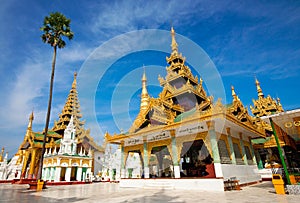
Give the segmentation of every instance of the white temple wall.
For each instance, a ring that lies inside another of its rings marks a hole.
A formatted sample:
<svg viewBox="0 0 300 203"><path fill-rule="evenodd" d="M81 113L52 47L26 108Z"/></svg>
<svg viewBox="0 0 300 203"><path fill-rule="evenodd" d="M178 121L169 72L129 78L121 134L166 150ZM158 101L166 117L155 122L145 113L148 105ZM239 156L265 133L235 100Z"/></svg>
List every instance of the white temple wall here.
<svg viewBox="0 0 300 203"><path fill-rule="evenodd" d="M94 175L96 175L100 172L102 171L103 165L102 161L104 156L104 153L103 152L95 151L94 154L94 172L93 170Z"/></svg>

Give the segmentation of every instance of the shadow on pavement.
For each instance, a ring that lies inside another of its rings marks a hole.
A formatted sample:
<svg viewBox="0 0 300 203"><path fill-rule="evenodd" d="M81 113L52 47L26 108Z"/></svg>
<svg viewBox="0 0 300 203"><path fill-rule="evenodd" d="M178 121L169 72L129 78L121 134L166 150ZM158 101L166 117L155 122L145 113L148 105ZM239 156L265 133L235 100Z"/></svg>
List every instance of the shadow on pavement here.
<svg viewBox="0 0 300 203"><path fill-rule="evenodd" d="M140 197L138 198L134 198L130 200L127 200L120 203L138 203L136 202L143 203L149 203L153 202L166 203L187 203L184 201L173 201L175 200L180 197L178 196L172 197L165 194L164 193L164 189L161 190L153 195L149 196Z"/></svg>

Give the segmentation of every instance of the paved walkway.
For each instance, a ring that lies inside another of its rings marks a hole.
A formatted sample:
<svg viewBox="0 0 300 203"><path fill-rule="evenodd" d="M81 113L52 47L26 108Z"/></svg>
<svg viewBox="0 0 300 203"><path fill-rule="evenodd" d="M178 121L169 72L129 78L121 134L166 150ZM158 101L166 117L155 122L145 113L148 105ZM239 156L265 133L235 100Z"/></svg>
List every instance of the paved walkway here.
<svg viewBox="0 0 300 203"><path fill-rule="evenodd" d="M83 185L51 186L41 192L31 191L27 190L28 186L24 185L0 184L0 203L6 202L27 203L42 203L85 202L92 203L96 202L107 203L176 203L222 202L241 202L278 203L276 202L285 203L299 202L299 195L276 195L273 186L271 182L264 182L251 186L243 187L241 191L211 192L184 191L169 189L165 190L161 189L146 189L120 188L117 183L98 183Z"/></svg>

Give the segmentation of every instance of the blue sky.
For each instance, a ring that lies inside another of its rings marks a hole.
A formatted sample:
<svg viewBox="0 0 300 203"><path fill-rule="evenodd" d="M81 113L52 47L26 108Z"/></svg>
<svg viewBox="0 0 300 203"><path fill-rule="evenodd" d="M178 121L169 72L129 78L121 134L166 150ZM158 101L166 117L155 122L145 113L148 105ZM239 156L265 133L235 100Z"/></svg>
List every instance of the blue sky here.
<svg viewBox="0 0 300 203"><path fill-rule="evenodd" d="M206 1L106 1L60 0L46 1L28 0L24 2L13 0L2 0L0 8L0 96L0 147L4 146L11 155L15 153L24 136L30 112L34 109L35 117L33 130L42 131L45 122L51 66L52 49L40 40L43 18L51 12L59 11L72 20L71 27L75 34L73 40L67 43L66 47L58 52L51 122L57 119L71 87L74 71L81 72L86 64L106 45L110 45L101 55L116 56L116 52L127 48L127 42L140 44L143 38L128 39L119 44L110 44L119 36L126 38L126 33L142 30L153 29L169 31L172 24L178 34L192 41L201 47L214 64L221 78L225 93L222 103L231 103L230 86L234 85L236 91L245 106L249 106L257 95L254 83L254 76L258 77L265 95L269 94L273 97L279 97L285 110L300 108L300 96L297 89L300 72L300 3L296 1ZM114 63L104 71L95 92L92 107L84 106L89 98L85 97L84 92L79 92L82 112L88 128L97 142L102 142L104 132L117 133L122 129L126 131L138 111L140 79L143 69L145 69L149 80L149 92L155 98L160 90L157 79L157 72L164 76L166 63L165 57L169 55L166 51L140 50L114 59ZM170 49L170 36L164 35L160 42ZM179 49L185 57L190 54L184 51L184 40L178 39ZM123 88L125 84L131 86L129 96ZM81 79L78 85L82 86L90 81ZM151 44L149 38L144 38L144 46ZM95 115L90 115L88 108L93 108ZM202 67L191 67L195 73ZM128 116L127 122L122 122L122 116ZM90 120L92 116L96 117L97 122ZM203 82L209 84L209 77ZM88 77L93 78L92 72ZM100 65L99 72L103 71Z"/></svg>

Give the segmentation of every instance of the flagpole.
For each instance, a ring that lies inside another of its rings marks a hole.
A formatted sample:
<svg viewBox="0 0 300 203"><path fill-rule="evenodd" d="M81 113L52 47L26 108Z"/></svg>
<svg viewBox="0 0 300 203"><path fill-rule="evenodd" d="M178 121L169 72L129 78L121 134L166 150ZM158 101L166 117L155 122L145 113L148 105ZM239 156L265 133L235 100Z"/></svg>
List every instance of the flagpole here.
<svg viewBox="0 0 300 203"><path fill-rule="evenodd" d="M282 152L278 138L276 132L276 128L275 130L274 124L272 118L269 118L270 122L273 132L276 142L279 154L284 170L287 180L287 183L290 185L291 184L289 175L286 165Z"/></svg>

